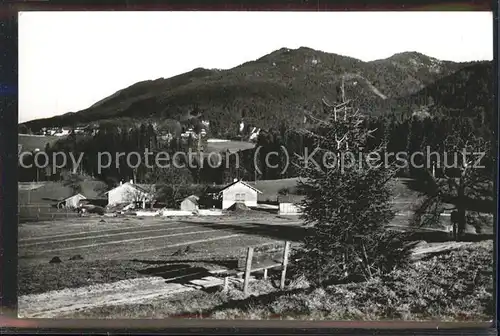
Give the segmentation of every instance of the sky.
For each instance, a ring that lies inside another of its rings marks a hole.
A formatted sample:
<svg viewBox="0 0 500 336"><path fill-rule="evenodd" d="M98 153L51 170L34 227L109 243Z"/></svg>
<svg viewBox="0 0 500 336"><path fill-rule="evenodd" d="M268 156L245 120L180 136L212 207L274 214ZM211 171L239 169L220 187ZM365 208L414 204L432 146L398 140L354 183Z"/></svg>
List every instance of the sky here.
<svg viewBox="0 0 500 336"><path fill-rule="evenodd" d="M443 60L460 61L493 60L493 16L491 12L19 12L19 121L23 122L81 110L121 89L143 80L172 77L198 67L227 69L258 58L283 47L293 49L303 46L369 61L388 57L398 52L415 51Z"/></svg>

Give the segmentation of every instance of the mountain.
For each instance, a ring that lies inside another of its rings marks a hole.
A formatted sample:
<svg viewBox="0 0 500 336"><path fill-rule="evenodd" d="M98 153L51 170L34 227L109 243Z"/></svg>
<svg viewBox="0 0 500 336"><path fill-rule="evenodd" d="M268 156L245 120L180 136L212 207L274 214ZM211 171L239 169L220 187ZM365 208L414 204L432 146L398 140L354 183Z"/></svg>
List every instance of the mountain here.
<svg viewBox="0 0 500 336"><path fill-rule="evenodd" d="M295 126L303 121L304 111L315 112L321 108L321 98L336 100L335 92L344 77L347 96L356 98L358 105L368 113L382 114L395 99L415 94L442 78L451 75L468 64L442 61L414 52L400 53L385 59L367 62L353 58L302 47L297 49L282 48L260 58L226 70L199 68L174 77L143 81L121 90L84 110L59 116L27 122L26 126L35 131L42 127L57 126L68 126L111 119L128 119L134 122L146 119L170 119L179 120L183 115L200 114L211 123L210 127L215 134L223 135L243 118L247 123L266 128L284 123Z"/></svg>
<svg viewBox="0 0 500 336"><path fill-rule="evenodd" d="M425 106L429 108L429 113L433 115L448 115L454 117L460 117L485 118L487 122L493 116L494 106L494 81L495 79L492 62L486 61L469 63L459 70L432 83L417 92L404 97L399 97L391 101L391 106L395 109L399 109L400 111L411 112L420 106Z"/></svg>

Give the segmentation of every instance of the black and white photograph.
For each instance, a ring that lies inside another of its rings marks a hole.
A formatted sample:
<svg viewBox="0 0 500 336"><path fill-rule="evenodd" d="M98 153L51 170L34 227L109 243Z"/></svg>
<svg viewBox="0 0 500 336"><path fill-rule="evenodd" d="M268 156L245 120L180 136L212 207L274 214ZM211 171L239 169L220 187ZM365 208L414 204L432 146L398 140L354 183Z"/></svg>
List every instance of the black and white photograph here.
<svg viewBox="0 0 500 336"><path fill-rule="evenodd" d="M262 320L491 322L495 319L494 244L496 216L497 128L492 11L327 12L97 11L19 11L18 206L18 318L93 319L159 319Z"/></svg>

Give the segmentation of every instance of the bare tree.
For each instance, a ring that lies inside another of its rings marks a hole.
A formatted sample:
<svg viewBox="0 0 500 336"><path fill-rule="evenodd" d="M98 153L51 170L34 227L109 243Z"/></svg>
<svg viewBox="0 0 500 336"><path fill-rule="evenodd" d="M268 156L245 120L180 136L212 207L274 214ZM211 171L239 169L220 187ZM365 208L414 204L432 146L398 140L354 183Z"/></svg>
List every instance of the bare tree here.
<svg viewBox="0 0 500 336"><path fill-rule="evenodd" d="M460 239L465 232L468 219L476 226L486 219L484 213L494 211L493 196L493 190L494 166L491 153L492 146L490 141L472 134L464 135L457 131L447 138L443 143L444 154L441 159L446 162L433 162L433 167L424 167L424 173L421 181L425 184L425 197L415 208L415 213L409 222L414 226L429 226L436 225L447 205L452 205L451 209L453 216L455 239ZM473 212L477 213L477 217L467 216Z"/></svg>
<svg viewBox="0 0 500 336"><path fill-rule="evenodd" d="M154 193L151 193L147 190L141 186L142 187L136 186L134 186L128 190L125 196L125 200L127 203L138 202L142 202L143 204L147 203L151 203L152 204L155 198L155 197Z"/></svg>

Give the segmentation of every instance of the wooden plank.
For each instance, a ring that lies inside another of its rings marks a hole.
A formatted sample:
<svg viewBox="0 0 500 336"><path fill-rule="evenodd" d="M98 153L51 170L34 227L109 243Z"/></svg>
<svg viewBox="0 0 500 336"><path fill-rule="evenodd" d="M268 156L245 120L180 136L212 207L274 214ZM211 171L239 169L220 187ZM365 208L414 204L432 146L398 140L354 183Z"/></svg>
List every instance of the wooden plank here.
<svg viewBox="0 0 500 336"><path fill-rule="evenodd" d="M272 268L282 267L283 266L282 263L277 263L275 264L271 264L260 267L252 268L251 272L255 272L262 271Z"/></svg>
<svg viewBox="0 0 500 336"><path fill-rule="evenodd" d="M283 257L283 268L281 278L280 288L284 290L285 284L286 273L288 261L288 256L290 248L290 243L288 240L285 244L285 247Z"/></svg>
<svg viewBox="0 0 500 336"><path fill-rule="evenodd" d="M247 296L248 294L248 290L249 280L251 271L253 252L253 247L249 247L247 253L246 266L245 271L244 290L244 295Z"/></svg>
<svg viewBox="0 0 500 336"><path fill-rule="evenodd" d="M194 285L200 286L204 288L207 288L217 286L222 284L223 282L221 279L213 277L208 277L204 278L195 280L190 280L192 281L188 282Z"/></svg>

